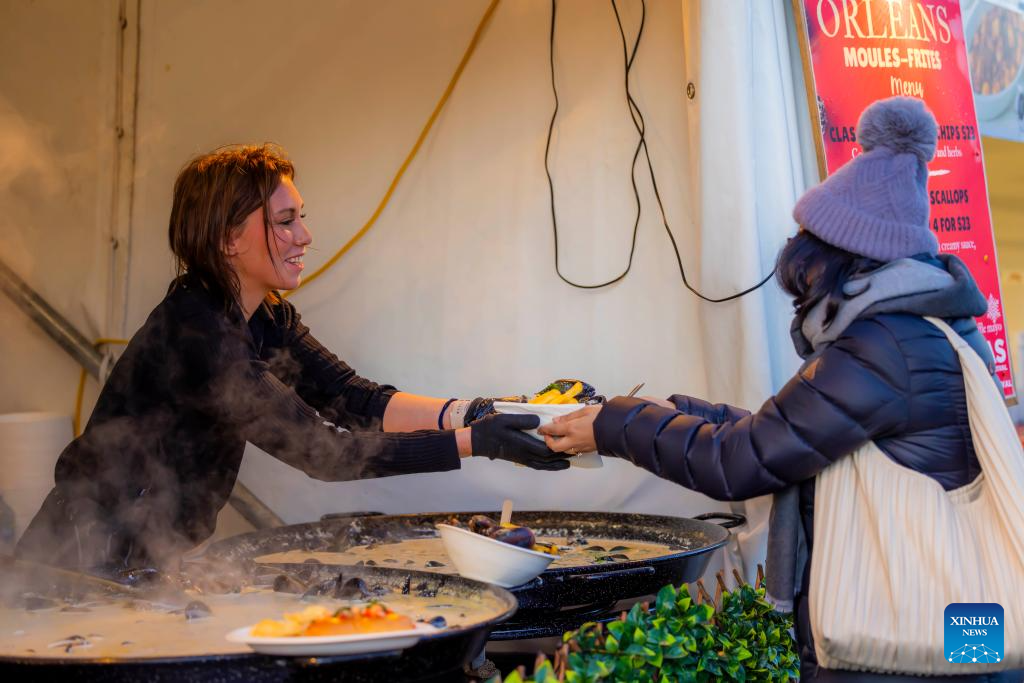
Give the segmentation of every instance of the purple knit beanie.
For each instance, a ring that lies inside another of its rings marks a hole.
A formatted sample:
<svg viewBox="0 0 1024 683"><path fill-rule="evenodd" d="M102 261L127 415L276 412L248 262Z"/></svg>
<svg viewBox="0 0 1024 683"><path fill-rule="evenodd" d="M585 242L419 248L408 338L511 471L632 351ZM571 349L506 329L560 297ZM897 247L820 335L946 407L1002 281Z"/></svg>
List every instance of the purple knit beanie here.
<svg viewBox="0 0 1024 683"><path fill-rule="evenodd" d="M933 116L919 99L908 97L891 97L871 104L861 115L857 128L857 138L864 151L800 198L793 211L794 219L806 230L833 246L883 262L921 254L936 255L939 245L929 226L929 201L927 191L927 162L933 158L937 140L937 126Z"/></svg>

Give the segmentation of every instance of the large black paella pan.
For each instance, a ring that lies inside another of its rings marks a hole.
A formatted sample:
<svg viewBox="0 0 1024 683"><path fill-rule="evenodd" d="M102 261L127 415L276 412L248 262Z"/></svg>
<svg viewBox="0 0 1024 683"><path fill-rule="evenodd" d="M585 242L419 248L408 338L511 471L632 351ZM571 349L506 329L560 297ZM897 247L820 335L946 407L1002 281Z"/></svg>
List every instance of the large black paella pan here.
<svg viewBox="0 0 1024 683"><path fill-rule="evenodd" d="M25 576L26 565L0 560L0 578L4 582L0 612L0 681L243 681L250 683L293 681L463 681L463 669L481 654L491 629L515 612L515 600L506 590L459 577L383 567L342 567L312 564L274 567L272 571L243 562L243 587L227 594L206 593L174 582L158 587L120 587L38 566L29 567L32 576ZM428 620L444 617L440 631L405 651L341 657L277 657L258 655L223 639L228 631L263 618L279 618L284 611L299 611L307 604L299 593L291 593L282 583L291 580L308 588L321 600L360 598L353 591L375 597L412 616L419 615Z"/></svg>
<svg viewBox="0 0 1024 683"><path fill-rule="evenodd" d="M729 528L743 523L743 516L714 513L691 518L596 512L524 511L515 513L514 523L532 528L539 539L554 540L571 551L533 581L510 590L520 605L515 619L496 627L491 634L493 641L558 635L601 613L619 601L654 594L662 585L690 582L702 576L715 550L727 544ZM475 514L499 515L494 511L403 515L329 515L318 522L281 527L237 536L210 546L205 557L213 562L254 562L266 565L282 565L305 561L414 568L453 576L454 570L445 554L434 525L454 519L464 524ZM706 520L720 518L720 525Z"/></svg>

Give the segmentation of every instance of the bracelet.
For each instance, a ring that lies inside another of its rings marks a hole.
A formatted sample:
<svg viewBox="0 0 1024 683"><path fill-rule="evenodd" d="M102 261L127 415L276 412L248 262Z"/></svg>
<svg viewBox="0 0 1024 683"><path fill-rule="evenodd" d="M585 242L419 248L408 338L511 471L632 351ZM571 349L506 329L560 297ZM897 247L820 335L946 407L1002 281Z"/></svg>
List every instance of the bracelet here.
<svg viewBox="0 0 1024 683"><path fill-rule="evenodd" d="M450 424L452 429L458 429L466 426L465 420L471 401L463 399L461 399L454 402L449 410L450 418Z"/></svg>
<svg viewBox="0 0 1024 683"><path fill-rule="evenodd" d="M456 398L449 398L444 404L438 415L438 430L444 430L443 422L443 418L446 411L453 402L457 400Z"/></svg>

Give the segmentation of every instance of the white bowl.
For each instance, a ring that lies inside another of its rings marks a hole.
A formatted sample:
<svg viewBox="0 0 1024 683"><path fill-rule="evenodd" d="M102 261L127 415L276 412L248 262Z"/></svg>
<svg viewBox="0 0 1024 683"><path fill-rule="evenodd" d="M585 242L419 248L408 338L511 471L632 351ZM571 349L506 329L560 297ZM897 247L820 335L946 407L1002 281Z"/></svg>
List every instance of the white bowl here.
<svg viewBox="0 0 1024 683"><path fill-rule="evenodd" d="M507 588L524 584L542 573L555 558L548 554L512 545L457 527L445 524L437 524L448 555L461 576Z"/></svg>
<svg viewBox="0 0 1024 683"><path fill-rule="evenodd" d="M540 419L540 426L551 423L555 417L570 414L587 406L580 404L536 404L509 402L494 402L493 407L497 413L510 414L537 415ZM569 457L570 465L583 468L600 468L604 466L601 456L595 452L589 452ZM524 432L538 439L543 439L536 429L524 430Z"/></svg>

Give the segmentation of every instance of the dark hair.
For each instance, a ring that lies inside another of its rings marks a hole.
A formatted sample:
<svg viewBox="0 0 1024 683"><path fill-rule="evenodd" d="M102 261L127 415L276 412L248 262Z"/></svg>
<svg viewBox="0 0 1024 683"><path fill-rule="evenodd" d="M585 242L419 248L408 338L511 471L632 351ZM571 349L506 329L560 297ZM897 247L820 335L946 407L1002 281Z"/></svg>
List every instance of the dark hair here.
<svg viewBox="0 0 1024 683"><path fill-rule="evenodd" d="M784 290L794 297L793 306L798 316L805 314L822 300L828 300L824 322L825 326L831 323L838 311L841 301L846 298L842 288L850 278L882 267L881 262L840 249L821 240L806 230L801 230L796 236L790 239L780 252L777 261L777 281Z"/></svg>
<svg viewBox="0 0 1024 683"><path fill-rule="evenodd" d="M175 257L177 276L187 273L196 277L208 290L224 298L226 308L239 297L239 284L237 276L227 259L226 248L232 235L252 212L263 207L265 237L269 243L270 220L268 203L270 195L277 189L283 177L294 178L294 167L280 147L270 144L223 147L192 159L180 172L175 182L169 226L170 247Z"/></svg>

